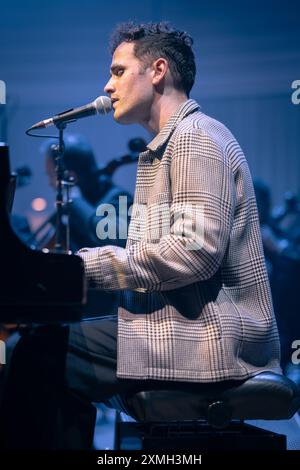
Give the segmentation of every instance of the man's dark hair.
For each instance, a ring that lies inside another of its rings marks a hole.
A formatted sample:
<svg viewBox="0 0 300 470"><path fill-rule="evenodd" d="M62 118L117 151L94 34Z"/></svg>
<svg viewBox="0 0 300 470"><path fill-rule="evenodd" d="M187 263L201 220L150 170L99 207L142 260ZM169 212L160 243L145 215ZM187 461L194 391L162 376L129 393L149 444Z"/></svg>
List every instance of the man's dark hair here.
<svg viewBox="0 0 300 470"><path fill-rule="evenodd" d="M174 85L177 89L182 90L189 96L190 91L194 83L196 71L195 59L192 49L193 40L187 33L175 29L166 22L155 23L137 24L131 22L119 24L113 33L111 39L111 51L113 55L116 48L123 42L134 42L134 52L136 57L148 67L153 61L161 57L165 58L169 62L170 71L174 81Z"/></svg>

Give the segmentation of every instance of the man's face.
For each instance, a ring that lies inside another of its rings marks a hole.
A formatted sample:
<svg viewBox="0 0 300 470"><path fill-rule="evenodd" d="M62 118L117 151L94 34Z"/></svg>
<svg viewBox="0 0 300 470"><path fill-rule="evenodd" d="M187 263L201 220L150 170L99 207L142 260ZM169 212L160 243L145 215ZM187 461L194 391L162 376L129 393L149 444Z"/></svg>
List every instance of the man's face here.
<svg viewBox="0 0 300 470"><path fill-rule="evenodd" d="M111 77L103 90L109 94L112 100L114 112L114 119L118 122L124 124L140 123L142 125L148 122L150 118L150 112L154 97L154 89L152 83L152 73L151 66L145 69L142 63L134 56L134 44L123 42L116 49L113 56L111 68Z"/></svg>

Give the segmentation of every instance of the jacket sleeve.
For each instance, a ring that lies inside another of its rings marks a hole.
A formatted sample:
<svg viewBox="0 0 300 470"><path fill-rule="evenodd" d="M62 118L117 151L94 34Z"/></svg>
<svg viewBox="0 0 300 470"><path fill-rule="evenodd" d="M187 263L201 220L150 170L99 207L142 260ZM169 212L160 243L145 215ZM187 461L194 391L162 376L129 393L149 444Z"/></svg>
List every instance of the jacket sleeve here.
<svg viewBox="0 0 300 470"><path fill-rule="evenodd" d="M92 249L83 249L78 253L84 260L87 279L96 287L107 289L125 289L147 291L176 289L195 282L209 279L215 274L222 262L228 243L233 222L235 201L235 190L232 172L223 150L203 131L195 129L180 135L176 140L170 170L170 176L172 191L172 200L170 208L170 230L155 243L147 239L143 239L125 249L111 246Z"/></svg>

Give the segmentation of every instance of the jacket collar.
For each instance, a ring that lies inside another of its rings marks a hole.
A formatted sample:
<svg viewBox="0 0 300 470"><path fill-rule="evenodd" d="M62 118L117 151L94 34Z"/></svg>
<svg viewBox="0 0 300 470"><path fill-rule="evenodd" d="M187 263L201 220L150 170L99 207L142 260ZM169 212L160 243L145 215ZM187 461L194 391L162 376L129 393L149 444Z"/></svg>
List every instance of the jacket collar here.
<svg viewBox="0 0 300 470"><path fill-rule="evenodd" d="M179 106L176 112L170 118L161 130L147 146L147 150L148 149L153 152L157 152L166 142L169 138L176 127L179 123L181 121L188 115L200 108L199 104L193 99L189 99Z"/></svg>

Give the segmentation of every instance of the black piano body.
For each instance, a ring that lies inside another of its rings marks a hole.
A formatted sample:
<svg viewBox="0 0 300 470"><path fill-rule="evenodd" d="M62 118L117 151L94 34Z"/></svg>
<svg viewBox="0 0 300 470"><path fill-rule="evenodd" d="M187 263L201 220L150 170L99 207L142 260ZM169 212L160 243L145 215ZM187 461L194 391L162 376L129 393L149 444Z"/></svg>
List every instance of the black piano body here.
<svg viewBox="0 0 300 470"><path fill-rule="evenodd" d="M0 143L0 242L2 279L0 281L0 323L55 323L79 321L82 317L83 308L86 301L86 294L83 262L78 256L66 254L46 253L30 249L20 240L11 227L9 214L12 204L15 183L14 178L10 171L9 150L6 144Z"/></svg>

